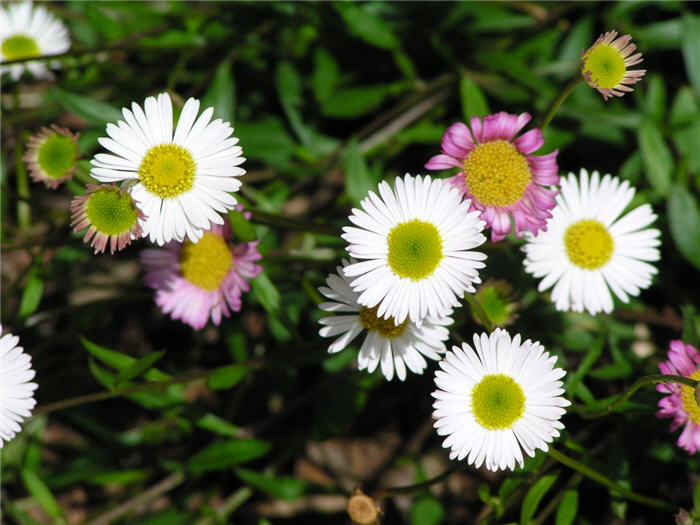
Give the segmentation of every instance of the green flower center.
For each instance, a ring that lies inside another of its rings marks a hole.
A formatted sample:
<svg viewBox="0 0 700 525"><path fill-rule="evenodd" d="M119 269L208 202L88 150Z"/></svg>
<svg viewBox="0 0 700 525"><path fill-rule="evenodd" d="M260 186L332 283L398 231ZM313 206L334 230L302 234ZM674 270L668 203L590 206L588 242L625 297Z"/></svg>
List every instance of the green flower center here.
<svg viewBox="0 0 700 525"><path fill-rule="evenodd" d="M403 334L408 323L408 319L398 325L396 325L394 318L390 317L387 319L379 318L377 315L378 306L371 308L362 307L359 314L360 321L364 328L370 331L375 331L385 338L391 339L399 336Z"/></svg>
<svg viewBox="0 0 700 525"><path fill-rule="evenodd" d="M483 427L490 430L500 430L510 428L522 416L525 406L525 398L522 388L510 377L503 374L486 375L472 390L472 410L477 422Z"/></svg>
<svg viewBox="0 0 700 525"><path fill-rule="evenodd" d="M443 258L442 239L438 230L433 224L417 219L398 224L390 231L388 237L388 264L396 275L417 281L430 276Z"/></svg>
<svg viewBox="0 0 700 525"><path fill-rule="evenodd" d="M6 39L2 42L1 51L5 60L11 60L34 57L40 55L40 49L35 39L25 35L17 34Z"/></svg>
<svg viewBox="0 0 700 525"><path fill-rule="evenodd" d="M590 270L599 268L606 264L610 259L614 250L614 242L610 234L603 224L595 220L584 219L573 224L565 231L564 242L567 256L572 263L582 268Z"/></svg>
<svg viewBox="0 0 700 525"><path fill-rule="evenodd" d="M601 44L595 47L585 54L583 60L583 70L590 72L592 82L600 88L611 89L618 85L626 72L626 68L624 60L619 51L610 45Z"/></svg>
<svg viewBox="0 0 700 525"><path fill-rule="evenodd" d="M205 232L200 240L196 244L186 240L180 251L180 269L184 278L199 288L210 291L216 290L221 284L233 265L234 259L229 247L221 236L210 232Z"/></svg>
<svg viewBox="0 0 700 525"><path fill-rule="evenodd" d="M123 193L117 188L102 188L91 194L87 200L86 207L86 214L91 224L99 232L108 235L117 235L128 232L136 225L138 217L137 209L130 195Z"/></svg>
<svg viewBox="0 0 700 525"><path fill-rule="evenodd" d="M497 140L478 145L467 157L464 162L464 173L468 190L478 202L486 205L504 207L514 204L521 199L532 177L526 157L518 151L515 146L504 140Z"/></svg>
<svg viewBox="0 0 700 525"><path fill-rule="evenodd" d="M696 424L700 424L700 406L699 406L695 396L695 390L689 386L681 385L681 396L683 408L687 413L690 420ZM690 377L691 379L700 380L700 369L697 369Z"/></svg>
<svg viewBox="0 0 700 525"><path fill-rule="evenodd" d="M71 170L75 167L75 161L79 153L78 148L74 140L67 136L60 134L53 134L48 136L44 142L40 147L38 153L38 165L49 177L57 179L63 177Z"/></svg>
<svg viewBox="0 0 700 525"><path fill-rule="evenodd" d="M196 166L191 154L183 147L173 144L161 144L150 149L142 161L138 171L139 179L148 191L163 199L171 198L186 192L192 188Z"/></svg>

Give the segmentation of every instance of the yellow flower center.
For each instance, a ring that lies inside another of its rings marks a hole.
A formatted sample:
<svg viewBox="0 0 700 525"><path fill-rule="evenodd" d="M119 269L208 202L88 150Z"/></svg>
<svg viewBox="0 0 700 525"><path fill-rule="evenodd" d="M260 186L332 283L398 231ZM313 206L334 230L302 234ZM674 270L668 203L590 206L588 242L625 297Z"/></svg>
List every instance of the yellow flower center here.
<svg viewBox="0 0 700 525"><path fill-rule="evenodd" d="M514 204L521 199L532 177L526 157L518 151L516 147L504 140L497 140L479 145L468 155L464 162L464 173L468 190L478 202L486 205L504 207Z"/></svg>
<svg viewBox="0 0 700 525"><path fill-rule="evenodd" d="M390 317L387 319L379 318L377 315L378 306L371 308L362 307L359 314L360 321L364 328L370 331L375 331L385 338L391 339L399 336L403 334L408 323L408 319L398 325L395 322L394 318Z"/></svg>
<svg viewBox="0 0 700 525"><path fill-rule="evenodd" d="M3 57L6 61L33 57L40 55L40 49L35 39L25 35L17 34L5 39L2 43L1 50Z"/></svg>
<svg viewBox="0 0 700 525"><path fill-rule="evenodd" d="M90 223L98 232L111 236L129 232L137 224L138 214L135 204L128 193L123 193L117 188L102 188L91 194L87 199L85 212Z"/></svg>
<svg viewBox="0 0 700 525"><path fill-rule="evenodd" d="M499 430L510 428L522 416L525 406L525 396L520 385L507 375L501 374L486 375L472 390L472 411L477 422L483 427L490 430Z"/></svg>
<svg viewBox="0 0 700 525"><path fill-rule="evenodd" d="M185 279L196 286L205 290L212 291L217 289L233 266L234 258L224 239L219 235L206 231L197 243L186 241L183 245L180 252L180 270Z"/></svg>
<svg viewBox="0 0 700 525"><path fill-rule="evenodd" d="M40 147L38 153L38 163L42 170L51 178L59 178L64 177L66 173L75 167L75 161L79 154L77 144L69 137L62 134L52 134L46 138L44 142Z"/></svg>
<svg viewBox="0 0 700 525"><path fill-rule="evenodd" d="M586 53L583 58L583 70L590 72L591 83L600 88L611 89L618 85L624 76L626 69L624 60L619 51L610 45L603 44L595 47Z"/></svg>
<svg viewBox="0 0 700 525"><path fill-rule="evenodd" d="M438 230L433 224L417 219L398 224L388 234L388 264L396 275L417 281L430 276L443 258L442 245L442 239Z"/></svg>
<svg viewBox="0 0 700 525"><path fill-rule="evenodd" d="M695 390L689 386L681 385L681 396L683 407L687 414L689 419L700 426L700 407L697 402L695 396ZM697 369L689 378L696 380L700 380L700 369Z"/></svg>
<svg viewBox="0 0 700 525"><path fill-rule="evenodd" d="M139 179L148 191L163 199L171 198L186 192L192 189L196 167L195 163L190 153L181 146L173 144L161 144L150 149L142 161L138 171Z"/></svg>
<svg viewBox="0 0 700 525"><path fill-rule="evenodd" d="M590 270L600 268L610 260L614 250L614 240L603 224L596 220L584 219L573 224L565 231L564 242L567 256L572 263L582 268Z"/></svg>

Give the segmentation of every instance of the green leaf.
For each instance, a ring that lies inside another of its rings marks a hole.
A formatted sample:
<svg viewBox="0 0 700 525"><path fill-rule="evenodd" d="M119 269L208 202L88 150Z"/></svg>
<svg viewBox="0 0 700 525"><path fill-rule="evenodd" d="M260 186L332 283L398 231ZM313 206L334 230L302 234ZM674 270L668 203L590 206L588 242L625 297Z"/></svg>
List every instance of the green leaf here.
<svg viewBox="0 0 700 525"><path fill-rule="evenodd" d="M270 280L266 273L264 272L250 280L251 288L256 297L268 313L275 313L279 311L281 297L279 292L274 284Z"/></svg>
<svg viewBox="0 0 700 525"><path fill-rule="evenodd" d="M382 104L386 97L403 88L403 84L381 84L383 85L352 87L338 90L331 94L323 101L321 109L323 114L330 117L343 118L353 118L361 116L374 110Z"/></svg>
<svg viewBox="0 0 700 525"><path fill-rule="evenodd" d="M298 498L304 494L307 485L305 481L297 478L286 476L274 476L262 474L248 469L240 468L236 468L235 472L245 483L266 493L284 500L290 500Z"/></svg>
<svg viewBox="0 0 700 525"><path fill-rule="evenodd" d="M683 14L681 28L681 48L687 73L696 93L700 94L700 16L687 12Z"/></svg>
<svg viewBox="0 0 700 525"><path fill-rule="evenodd" d="M700 208L697 200L686 188L679 184L674 184L671 189L667 207L668 218L671 235L676 245L683 256L696 267L700 268L700 226Z"/></svg>
<svg viewBox="0 0 700 525"><path fill-rule="evenodd" d="M441 503L434 497L422 497L416 501L411 510L411 523L414 525L437 525L443 522L445 517L445 510Z"/></svg>
<svg viewBox="0 0 700 525"><path fill-rule="evenodd" d="M207 385L211 390L226 389L231 388L237 384L244 377L248 371L248 368L244 366L236 364L229 365L217 368L209 377L207 381Z"/></svg>
<svg viewBox="0 0 700 525"><path fill-rule="evenodd" d="M223 61L217 68L211 83L202 98L201 105L203 108L214 107L214 118L219 118L232 123L234 122L235 96L235 89L230 61Z"/></svg>
<svg viewBox="0 0 700 525"><path fill-rule="evenodd" d="M277 167L286 166L294 153L297 146L281 121L272 116L262 120L254 122L237 122L236 133L241 143L244 147L244 155L248 158L262 160L268 165Z"/></svg>
<svg viewBox="0 0 700 525"><path fill-rule="evenodd" d="M125 354L112 350L106 348L93 343L81 336L80 339L83 346L90 354L107 365L120 371L124 370L133 365L136 361L136 359Z"/></svg>
<svg viewBox="0 0 700 525"><path fill-rule="evenodd" d="M590 16L585 16L574 25L567 33L560 47L558 59L564 62L570 62L575 66L579 64L581 59L581 51L589 47L592 41L592 21Z"/></svg>
<svg viewBox="0 0 700 525"><path fill-rule="evenodd" d="M558 473L556 474L552 474L541 477L530 489L524 498L521 510L520 525L529 525L536 512L538 506L545 494L554 483L558 477Z"/></svg>
<svg viewBox="0 0 700 525"><path fill-rule="evenodd" d="M577 515L578 499L578 491L575 489L570 489L565 491L556 511L555 525L572 525Z"/></svg>
<svg viewBox="0 0 700 525"><path fill-rule="evenodd" d="M30 273L23 290L18 311L18 317L24 318L34 313L37 309L41 300L43 289L43 280L39 275L39 271L37 267L33 267Z"/></svg>
<svg viewBox="0 0 700 525"><path fill-rule="evenodd" d="M645 102L645 111L648 116L657 123L660 123L667 109L666 104L666 90L661 75L657 74L653 74L648 77Z"/></svg>
<svg viewBox="0 0 700 525"><path fill-rule="evenodd" d="M637 134L639 146L645 168L647 178L654 189L661 195L665 197L668 196L671 182L671 177L673 166L673 158L670 150L667 145L659 128L656 124L649 120L645 119L642 123Z"/></svg>
<svg viewBox="0 0 700 525"><path fill-rule="evenodd" d="M35 471L27 469L22 469L20 473L23 482L27 490L31 495L39 504L45 512L56 519L63 517L63 510L53 495L48 487Z"/></svg>
<svg viewBox="0 0 700 525"><path fill-rule="evenodd" d="M115 123L123 118L120 110L108 103L96 101L91 98L65 91L55 86L50 89L50 95L66 110L83 117L91 123L102 125L109 122Z"/></svg>
<svg viewBox="0 0 700 525"><path fill-rule="evenodd" d="M207 413L196 420L196 425L200 428L218 434L229 437L235 437L239 435L241 429L216 415L211 413Z"/></svg>
<svg viewBox="0 0 700 525"><path fill-rule="evenodd" d="M302 93L302 81L300 76L292 64L286 61L283 61L278 64L276 72L276 85L281 104L290 125L300 141L303 144L308 148L311 146L312 140L309 130L303 122L299 109L303 102Z"/></svg>
<svg viewBox="0 0 700 525"><path fill-rule="evenodd" d="M338 83L340 76L339 69L335 60L324 48L319 48L315 50L314 59L314 70L311 79L311 85L317 101L322 104L328 99L335 89Z"/></svg>
<svg viewBox="0 0 700 525"><path fill-rule="evenodd" d="M700 479L696 484L696 485L693 492L693 503L694 509L699 510L700 510Z"/></svg>
<svg viewBox="0 0 700 525"><path fill-rule="evenodd" d="M489 108L485 97L479 86L470 78L466 75L462 75L460 79L460 94L464 118L467 122L474 116L482 117L489 114Z"/></svg>
<svg viewBox="0 0 700 525"><path fill-rule="evenodd" d="M348 2L337 2L332 4L348 26L350 33L360 38L369 44L381 48L391 50L397 50L400 46L400 41L386 22L377 16L366 11L361 4L356 4Z"/></svg>
<svg viewBox="0 0 700 525"><path fill-rule="evenodd" d="M189 459L187 466L190 471L197 473L208 471L225 469L235 465L254 460L268 453L271 448L270 442L254 439L242 439L216 442L202 449Z"/></svg>
<svg viewBox="0 0 700 525"><path fill-rule="evenodd" d="M96 363L94 359L88 359L88 365L89 369L93 375L98 381L102 385L109 389L113 389L114 385L115 377Z"/></svg>
<svg viewBox="0 0 700 525"><path fill-rule="evenodd" d="M683 86L678 91L674 99L670 110L669 119L670 126L680 126L685 124L689 124L695 120L698 109L698 104L695 96L692 90L689 86Z"/></svg>
<svg viewBox="0 0 700 525"><path fill-rule="evenodd" d="M229 221L236 240L242 242L251 242L257 240L257 234L254 227L251 222L247 219L242 212L234 208L228 212Z"/></svg>
<svg viewBox="0 0 700 525"><path fill-rule="evenodd" d="M368 169L363 156L358 147L357 143L354 139L348 146L344 160L345 182L345 190L351 201L355 206L359 205L360 201L366 197L370 189L375 189L377 183L373 178Z"/></svg>
<svg viewBox="0 0 700 525"><path fill-rule="evenodd" d="M137 360L131 365L119 371L115 380L115 386L121 385L142 374L149 369L161 358L165 355L165 350L151 353Z"/></svg>
<svg viewBox="0 0 700 525"><path fill-rule="evenodd" d="M194 517L189 513L173 510L166 510L153 515L152 515L133 523L133 525L185 525L195 522Z"/></svg>
<svg viewBox="0 0 700 525"><path fill-rule="evenodd" d="M682 333L682 338L683 342L693 345L697 348L700 343L698 325L700 321L700 316L698 316L693 305L687 304L681 307L684 321Z"/></svg>

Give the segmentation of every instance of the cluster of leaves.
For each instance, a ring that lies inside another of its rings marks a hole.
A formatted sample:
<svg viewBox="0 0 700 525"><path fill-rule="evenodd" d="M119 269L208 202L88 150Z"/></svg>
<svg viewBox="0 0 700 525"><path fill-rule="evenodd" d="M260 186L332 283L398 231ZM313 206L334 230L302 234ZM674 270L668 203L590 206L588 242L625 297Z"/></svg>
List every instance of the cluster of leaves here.
<svg viewBox="0 0 700 525"><path fill-rule="evenodd" d="M72 1L49 6L69 27L75 51L63 58L56 83L25 83L4 89L2 174L3 322L20 335L37 371L39 405L103 390L105 400L34 417L2 453L3 512L9 522L170 524L243 522L312 523L343 522L344 495L358 482L369 492L403 472L400 485L427 479L436 456L445 463L438 438L430 429L432 373L395 383L353 369L356 347L329 358L318 334L317 288L345 251L337 235L296 231L300 219L330 227L345 224L349 209L380 181L408 172L420 174L449 123L494 111L540 113L577 69L581 51L610 27L632 35L645 56L646 80L631 95L604 103L599 94L583 85L572 93L545 134L544 153L560 148L560 171L598 170L619 175L638 188L634 205L649 201L658 213L664 251L655 286L610 317L557 313L521 268L522 256L513 242L486 247L490 259L481 277L509 280L518 309L512 330L543 343L569 372L565 382L569 398L588 409L599 408L638 376L655 371L670 338L697 343L698 313L689 305L699 304L698 280L685 277L700 268L700 19L682 2L604 4L514 3L165 3ZM165 89L183 99L195 95L234 125L248 162L240 199L262 219L272 213L290 217L286 228L252 225L234 213L235 229L244 240L259 238L265 273L254 280L242 314L198 333L161 315L140 280L136 244L117 256L93 256L68 229L70 194L83 191L77 182L52 195L41 187L23 188L21 154L25 135L52 121L81 131L79 172L86 176L105 124L120 119L119 108ZM385 522L422 525L508 519L526 523L601 523L624 517L669 522L669 515L630 503L540 454L510 476L464 470L441 492L424 491L403 502L386 501ZM561 446L570 454L636 491L664 498L677 507L692 507L692 482L700 463L677 448L665 422L652 417L657 396L648 390L621 406L621 413L591 423L571 412ZM481 329L464 308L456 317L451 343L459 344ZM387 453L354 469L349 451L368 441ZM28 213L29 225L14 219Z"/></svg>

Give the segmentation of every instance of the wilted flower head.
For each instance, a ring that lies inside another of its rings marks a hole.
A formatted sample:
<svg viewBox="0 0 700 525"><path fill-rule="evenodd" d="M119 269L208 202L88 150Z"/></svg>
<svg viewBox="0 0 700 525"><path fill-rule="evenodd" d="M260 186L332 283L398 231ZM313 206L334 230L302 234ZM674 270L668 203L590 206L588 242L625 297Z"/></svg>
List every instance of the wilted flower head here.
<svg viewBox="0 0 700 525"><path fill-rule="evenodd" d="M627 35L617 38L617 32L613 30L600 36L590 48L582 53L581 73L588 84L599 91L603 96L605 100L613 96L623 96L625 91L630 93L633 89L628 86L637 82L644 76L646 70L629 70L628 68L642 62L642 53L633 54L636 48L631 42L631 35Z"/></svg>
<svg viewBox="0 0 700 525"><path fill-rule="evenodd" d="M80 153L77 139L80 134L74 134L70 130L53 125L49 128L44 126L39 133L29 138L26 152L23 159L27 164L31 178L36 182L42 182L50 189L55 189L63 182L71 178L75 170Z"/></svg>
<svg viewBox="0 0 700 525"><path fill-rule="evenodd" d="M95 249L95 254L104 252L108 244L112 254L130 244L131 240L139 238L142 234L139 221L144 220L144 216L130 195L115 185L89 185L86 195L74 197L71 206L71 224L76 232L88 228L82 241L89 242Z"/></svg>

